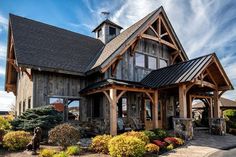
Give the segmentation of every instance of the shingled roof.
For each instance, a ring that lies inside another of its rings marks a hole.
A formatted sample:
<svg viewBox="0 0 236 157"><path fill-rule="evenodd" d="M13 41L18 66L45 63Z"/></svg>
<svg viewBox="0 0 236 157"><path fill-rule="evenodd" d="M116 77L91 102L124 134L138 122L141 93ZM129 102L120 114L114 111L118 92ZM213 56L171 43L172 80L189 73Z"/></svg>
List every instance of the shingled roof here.
<svg viewBox="0 0 236 157"><path fill-rule="evenodd" d="M141 83L147 86L153 87L154 88L158 88L162 87L190 81L194 79L198 75L200 71L205 69L203 68L206 67L211 60L211 58L213 55L214 54L210 54L205 56L204 56L194 59L176 64L162 68L158 69L153 71L149 74L142 80L141 79Z"/></svg>
<svg viewBox="0 0 236 157"><path fill-rule="evenodd" d="M14 42L15 53L17 62L20 66L24 66L44 70L48 70L48 69L59 72L69 72L75 74L83 74L86 70L90 63L94 58L94 56L99 55L104 45L100 40L80 34L39 22L18 16L10 14L10 24L11 30L13 34Z"/></svg>
<svg viewBox="0 0 236 157"><path fill-rule="evenodd" d="M92 32L94 32L101 26L105 23L109 24L113 26L117 27L121 29L124 29L122 27L113 22L108 19L105 20L98 25Z"/></svg>
<svg viewBox="0 0 236 157"><path fill-rule="evenodd" d="M178 44L185 59L188 60L188 58L171 24L162 6L160 7L149 14L131 26L125 30L120 34L108 43L105 46L98 58L94 60L94 62L90 65L92 65L88 71L91 70L93 70L97 68L101 68L111 61L109 60L116 56L119 52L123 50L125 46L130 44L130 43L133 39L138 37L139 33L146 29L145 25L146 26L148 26L151 20L152 21L156 20L157 17L161 12L164 17L168 25Z"/></svg>

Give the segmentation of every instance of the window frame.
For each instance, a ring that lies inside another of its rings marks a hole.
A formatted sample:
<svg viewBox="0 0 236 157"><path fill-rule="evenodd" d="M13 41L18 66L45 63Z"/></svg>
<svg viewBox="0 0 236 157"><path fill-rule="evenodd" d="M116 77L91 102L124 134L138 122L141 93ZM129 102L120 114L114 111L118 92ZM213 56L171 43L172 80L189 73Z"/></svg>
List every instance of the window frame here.
<svg viewBox="0 0 236 157"><path fill-rule="evenodd" d="M97 32L97 36L99 39L102 35L102 28L101 28L100 29L99 28Z"/></svg>
<svg viewBox="0 0 236 157"><path fill-rule="evenodd" d="M109 26L109 35L113 36L116 35L116 28L111 26ZM113 33L115 34L111 34L111 31L114 31ZM113 29L114 30L112 30L112 29Z"/></svg>
<svg viewBox="0 0 236 157"><path fill-rule="evenodd" d="M136 52L135 55L135 66L137 67L146 68L145 61L146 60L145 57L146 55L142 53ZM140 55L144 56L143 57L143 66L139 65L137 65L137 54Z"/></svg>
<svg viewBox="0 0 236 157"><path fill-rule="evenodd" d="M163 58L159 58L159 68L163 68L168 66L168 60ZM166 61L166 66L161 67L161 60L164 61Z"/></svg>
<svg viewBox="0 0 236 157"><path fill-rule="evenodd" d="M152 55L147 55L147 68L152 70L156 70L157 68L157 57L151 56ZM150 62L149 58L151 58L155 59L155 68L153 68L149 67L149 62L150 64L149 60Z"/></svg>

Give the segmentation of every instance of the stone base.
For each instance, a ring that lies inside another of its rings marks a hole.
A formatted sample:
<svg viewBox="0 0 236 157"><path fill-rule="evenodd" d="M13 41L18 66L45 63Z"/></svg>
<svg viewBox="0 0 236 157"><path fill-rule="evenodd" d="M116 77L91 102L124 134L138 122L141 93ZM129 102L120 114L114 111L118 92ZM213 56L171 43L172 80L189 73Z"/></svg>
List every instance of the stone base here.
<svg viewBox="0 0 236 157"><path fill-rule="evenodd" d="M211 134L220 135L225 135L226 133L226 122L224 118L212 118L210 119L209 120L209 125L210 129L209 130Z"/></svg>
<svg viewBox="0 0 236 157"><path fill-rule="evenodd" d="M193 130L192 119L190 118L173 118L173 122L174 130L176 133L182 135L185 140L189 140L193 139Z"/></svg>

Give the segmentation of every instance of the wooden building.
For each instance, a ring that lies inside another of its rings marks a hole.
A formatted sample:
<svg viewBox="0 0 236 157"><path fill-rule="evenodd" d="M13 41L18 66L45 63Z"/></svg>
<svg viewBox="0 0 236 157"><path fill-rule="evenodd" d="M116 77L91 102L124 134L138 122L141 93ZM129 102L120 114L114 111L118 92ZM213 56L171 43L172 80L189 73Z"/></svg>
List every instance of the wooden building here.
<svg viewBox="0 0 236 157"><path fill-rule="evenodd" d="M94 38L14 15L10 15L9 23L8 44L6 74L5 90L9 92L12 91L16 96L17 115L19 115L28 108L32 108L53 103L62 103L67 111L71 104L79 106L79 121L100 121L110 134L115 135L121 124L127 120L132 121L136 129L171 128L171 117L187 118L191 118L192 102L194 98L204 98L210 105L211 117L219 117L219 105L218 100L225 91L233 89L232 85L217 57L215 53L189 60L163 8L161 6L128 28L121 32L122 27L108 20L104 21L92 31L96 33L96 38Z"/></svg>

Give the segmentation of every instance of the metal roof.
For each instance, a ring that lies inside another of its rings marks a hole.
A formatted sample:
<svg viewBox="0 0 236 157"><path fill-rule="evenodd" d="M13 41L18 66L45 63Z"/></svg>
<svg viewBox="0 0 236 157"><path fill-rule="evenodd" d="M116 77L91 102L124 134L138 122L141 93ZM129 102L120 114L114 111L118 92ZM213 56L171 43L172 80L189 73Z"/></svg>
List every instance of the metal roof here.
<svg viewBox="0 0 236 157"><path fill-rule="evenodd" d="M184 82L187 82L192 80L196 77L197 77L199 73L203 70L211 60L211 58L213 54L209 54L209 55L204 56L187 61L176 64L166 67L159 69L153 71L149 74L142 80L141 81L142 84L155 88L163 87L168 85L172 85Z"/></svg>

